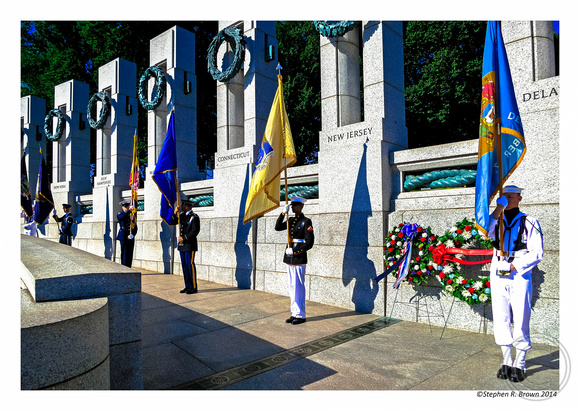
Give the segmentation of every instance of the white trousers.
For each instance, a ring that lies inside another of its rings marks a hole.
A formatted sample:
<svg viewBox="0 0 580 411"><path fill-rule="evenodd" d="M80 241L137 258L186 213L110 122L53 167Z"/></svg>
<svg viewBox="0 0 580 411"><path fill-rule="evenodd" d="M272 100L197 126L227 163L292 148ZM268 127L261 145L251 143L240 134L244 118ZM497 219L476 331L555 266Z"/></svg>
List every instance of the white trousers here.
<svg viewBox="0 0 580 411"><path fill-rule="evenodd" d="M292 265L286 264L289 277L290 289L289 293L291 301L290 308L292 316L298 318L306 318L305 305L305 278L306 264L296 265Z"/></svg>
<svg viewBox="0 0 580 411"><path fill-rule="evenodd" d="M529 325L531 310L532 288L531 270L522 275L513 273L511 277L501 277L492 272L490 276L494 330L495 344L508 346L512 345L517 349L526 351L531 348ZM513 316L513 333L510 325Z"/></svg>

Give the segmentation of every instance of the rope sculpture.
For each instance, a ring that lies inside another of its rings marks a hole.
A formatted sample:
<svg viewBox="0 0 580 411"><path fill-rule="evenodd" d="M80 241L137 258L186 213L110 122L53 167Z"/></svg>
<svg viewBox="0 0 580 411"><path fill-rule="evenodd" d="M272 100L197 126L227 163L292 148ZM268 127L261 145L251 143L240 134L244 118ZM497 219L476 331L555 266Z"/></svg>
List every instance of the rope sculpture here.
<svg viewBox="0 0 580 411"><path fill-rule="evenodd" d="M461 187L472 183L476 180L477 170L439 170L437 171L431 171L419 176L409 175L405 177L404 187L405 191L411 191L419 188L426 187L434 189L437 188L444 188Z"/></svg>
<svg viewBox="0 0 580 411"><path fill-rule="evenodd" d="M348 32L356 27L358 23L353 21L342 21L338 23L333 24L329 24L324 21L313 21L314 25L317 31L322 35L326 37L337 37L342 36Z"/></svg>

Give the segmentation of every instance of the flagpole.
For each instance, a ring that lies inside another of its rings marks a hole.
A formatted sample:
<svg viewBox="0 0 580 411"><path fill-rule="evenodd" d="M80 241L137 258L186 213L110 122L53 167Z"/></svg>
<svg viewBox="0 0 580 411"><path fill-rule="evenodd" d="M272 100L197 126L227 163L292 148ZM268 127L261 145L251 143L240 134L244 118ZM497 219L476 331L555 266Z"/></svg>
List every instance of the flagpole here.
<svg viewBox="0 0 580 411"><path fill-rule="evenodd" d="M284 158L284 169L285 195L285 204L288 205L288 190L287 175L286 158ZM287 244L289 248L290 246L290 237L289 218L289 214L288 212L286 216L287 218Z"/></svg>

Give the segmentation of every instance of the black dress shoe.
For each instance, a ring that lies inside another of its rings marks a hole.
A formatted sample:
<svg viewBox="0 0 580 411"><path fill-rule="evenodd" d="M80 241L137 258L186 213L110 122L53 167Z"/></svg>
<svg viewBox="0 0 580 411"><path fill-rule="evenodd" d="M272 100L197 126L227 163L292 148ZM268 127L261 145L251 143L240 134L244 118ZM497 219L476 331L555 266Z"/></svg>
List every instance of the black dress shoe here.
<svg viewBox="0 0 580 411"><path fill-rule="evenodd" d="M507 365L502 365L500 369L498 370L497 374L497 378L502 379L509 379L512 373L512 367L511 367Z"/></svg>
<svg viewBox="0 0 580 411"><path fill-rule="evenodd" d="M198 293L197 292L197 288L189 288L184 291L188 294Z"/></svg>
<svg viewBox="0 0 580 411"><path fill-rule="evenodd" d="M297 317L292 316L285 320L286 323L292 323L292 321Z"/></svg>
<svg viewBox="0 0 580 411"><path fill-rule="evenodd" d="M294 325L300 324L306 322L306 319L304 318L294 318L291 323Z"/></svg>
<svg viewBox="0 0 580 411"><path fill-rule="evenodd" d="M180 289L180 293L184 293L189 289L187 287L181 290Z"/></svg>
<svg viewBox="0 0 580 411"><path fill-rule="evenodd" d="M525 379L525 375L524 371L516 367L512 367L510 377L509 376L510 381L515 382L520 382L524 380Z"/></svg>

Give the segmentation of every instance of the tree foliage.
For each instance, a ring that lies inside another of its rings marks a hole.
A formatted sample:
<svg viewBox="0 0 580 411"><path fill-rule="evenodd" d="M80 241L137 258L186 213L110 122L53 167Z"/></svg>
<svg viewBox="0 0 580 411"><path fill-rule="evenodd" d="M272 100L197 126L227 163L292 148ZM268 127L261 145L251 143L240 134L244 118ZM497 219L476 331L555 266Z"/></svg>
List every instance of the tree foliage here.
<svg viewBox="0 0 580 411"><path fill-rule="evenodd" d="M478 137L479 109L481 94L481 71L486 29L486 21L455 21L451 22L433 21L410 21L404 23L404 42L406 121L410 148L461 141Z"/></svg>
<svg viewBox="0 0 580 411"><path fill-rule="evenodd" d="M284 85L284 97L297 155L297 164L299 165L317 162L319 135L321 128L320 75L320 55L319 51L320 37L312 21L287 21L283 22L277 22L276 26L279 51L279 62L283 68L282 72Z"/></svg>
<svg viewBox="0 0 580 411"><path fill-rule="evenodd" d="M21 96L34 95L46 100L49 108L53 107L55 86L71 79L78 80L89 84L89 97L97 92L99 67L117 58L122 58L137 64L137 80L149 66L149 47L151 39L177 25L196 34L196 71L198 87L198 164L202 170L208 160L212 159L216 149L216 97L215 83L206 69L206 59L207 47L212 38L217 34L217 22L173 21L22 21L21 25ZM146 134L147 122L146 112L139 107L138 114L139 157L142 164L147 164L147 149ZM91 128L91 163L95 163L95 132Z"/></svg>

